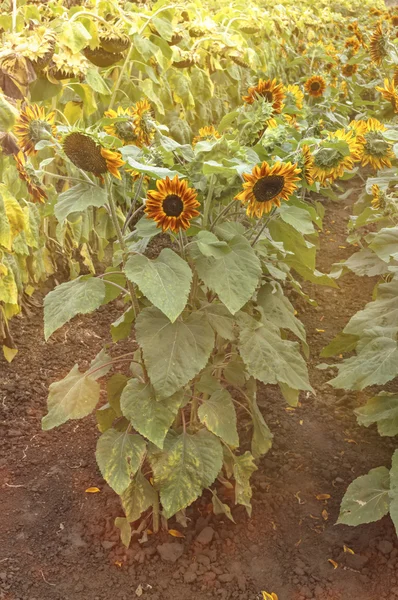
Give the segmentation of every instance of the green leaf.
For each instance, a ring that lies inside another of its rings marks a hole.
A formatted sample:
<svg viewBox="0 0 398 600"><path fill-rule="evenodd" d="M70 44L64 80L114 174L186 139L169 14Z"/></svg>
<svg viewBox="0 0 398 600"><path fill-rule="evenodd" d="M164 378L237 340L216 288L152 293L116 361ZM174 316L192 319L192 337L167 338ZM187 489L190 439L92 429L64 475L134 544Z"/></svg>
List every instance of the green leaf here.
<svg viewBox="0 0 398 600"><path fill-rule="evenodd" d="M371 277L383 274L387 272L388 268L385 262L378 257L375 253L368 249L363 249L351 255L343 264L343 265L347 267L358 276L367 276Z"/></svg>
<svg viewBox="0 0 398 600"><path fill-rule="evenodd" d="M152 457L151 461L154 474L155 485L160 491L160 498L162 503L164 517L169 518L195 501L200 495L203 489L213 484L222 467L222 446L218 438L204 428L192 435L187 433L167 436L165 442L165 450L162 454Z"/></svg>
<svg viewBox="0 0 398 600"><path fill-rule="evenodd" d="M123 292L118 288L111 284L114 283L124 288L126 287L126 278L123 273L116 273L111 271L102 277L101 277L105 284L105 296L103 304L106 304L116 299Z"/></svg>
<svg viewBox="0 0 398 600"><path fill-rule="evenodd" d="M121 395L127 383L128 379L124 374L118 373L113 375L108 379L107 384L107 398L110 405L113 409L118 417L122 416L120 405L120 401Z"/></svg>
<svg viewBox="0 0 398 600"><path fill-rule="evenodd" d="M299 232L303 234L311 234L315 232L314 226L311 218L307 210L305 210L296 206L283 203L279 209L279 213L281 218L284 222L289 224L295 229Z"/></svg>
<svg viewBox="0 0 398 600"><path fill-rule="evenodd" d="M233 461L234 461L233 472L236 483L235 490L235 500L237 504L244 505L250 517L252 509L251 504L252 491L250 481L251 476L257 468L254 462L254 459L250 452L246 451L242 456L234 456Z"/></svg>
<svg viewBox="0 0 398 600"><path fill-rule="evenodd" d="M394 378L398 375L398 348L397 341L388 337L379 337L375 338L365 338L357 355L346 360L341 364L338 365L339 375L328 382L335 388L342 388L352 390L361 390L370 385L382 385Z"/></svg>
<svg viewBox="0 0 398 600"><path fill-rule="evenodd" d="M159 398L167 398L184 386L205 367L214 345L214 333L203 312L199 311L192 313L184 320L180 318L172 324L163 313L154 306L143 310L136 319L136 337L139 344L142 349L145 362L151 382Z"/></svg>
<svg viewBox="0 0 398 600"><path fill-rule="evenodd" d="M339 354L353 351L356 348L359 338L357 335L348 334L340 332L327 346L323 348L319 356L323 358L328 358Z"/></svg>
<svg viewBox="0 0 398 600"><path fill-rule="evenodd" d="M142 475L141 471L138 471L126 490L121 495L121 500L124 512L128 521L131 522L137 521L145 511L157 501L157 493L147 479Z"/></svg>
<svg viewBox="0 0 398 600"><path fill-rule="evenodd" d="M392 281L391 283L381 284L378 288L377 292L378 294L377 299L367 304L363 310L359 311L352 317L347 325L344 329L344 333L359 336L363 335L364 330L374 327L397 327L398 323L398 281Z"/></svg>
<svg viewBox="0 0 398 600"><path fill-rule="evenodd" d="M388 513L389 509L389 498L390 476L387 467L379 467L370 470L369 473L354 480L349 486L343 498L341 505L340 514L337 523L355 526L361 524L373 522L378 520Z"/></svg>
<svg viewBox="0 0 398 600"><path fill-rule="evenodd" d="M115 526L120 530L120 534L121 540L124 546L128 548L130 544L132 535L130 523L129 523L128 519L121 517L116 517L115 522Z"/></svg>
<svg viewBox="0 0 398 600"><path fill-rule="evenodd" d="M394 436L398 434L398 394L383 391L378 394L367 401L366 405L360 408L355 410L358 423L363 426L368 427L374 423L377 423L378 433L382 436Z"/></svg>
<svg viewBox="0 0 398 600"><path fill-rule="evenodd" d="M125 417L130 420L133 427L142 435L162 449L166 435L173 422L182 403L183 397L183 392L179 391L172 396L160 401L156 400L155 394L152 386L148 383L142 383L134 379L130 379L123 391L121 398L121 410Z"/></svg>
<svg viewBox="0 0 398 600"><path fill-rule="evenodd" d="M86 314L92 312L100 307L105 297L105 283L100 279L88 276L83 276L69 282L63 283L47 294L44 300L44 331L45 339L48 340L52 333L61 327L67 322L78 314Z"/></svg>
<svg viewBox="0 0 398 600"><path fill-rule="evenodd" d="M100 94L107 95L111 94L111 91L99 73L97 69L93 68L89 68L86 73L86 81L91 88L95 91Z"/></svg>
<svg viewBox="0 0 398 600"><path fill-rule="evenodd" d="M171 15L168 19L164 11L160 16L156 16L152 17L152 22L157 31L161 37L168 41L170 41L174 33L174 29L171 20Z"/></svg>
<svg viewBox="0 0 398 600"><path fill-rule="evenodd" d="M54 213L58 221L62 223L65 221L69 214L77 212L83 212L90 206L100 207L105 205L107 201L107 196L106 191L102 188L83 183L75 186L60 194L54 209Z"/></svg>
<svg viewBox="0 0 398 600"><path fill-rule="evenodd" d="M398 227L386 227L388 228L383 228L376 233L372 241L369 245L369 248L383 261L387 263L389 262L391 258L398 260Z"/></svg>
<svg viewBox="0 0 398 600"><path fill-rule="evenodd" d="M273 286L270 284L265 284L259 291L257 297L257 303L263 310L264 319L272 323L281 329L287 329L294 333L298 338L304 342L306 341L306 334L304 326L300 320L295 317L295 310L293 306L283 293L281 286Z"/></svg>
<svg viewBox="0 0 398 600"><path fill-rule="evenodd" d="M246 381L246 368L240 356L236 354L232 359L228 361L227 365L224 367L223 372L225 378L228 383L234 386L243 387Z"/></svg>
<svg viewBox="0 0 398 600"><path fill-rule="evenodd" d="M251 447L251 451L254 458L259 458L268 452L272 445L273 436L261 413L257 403L256 396L257 385L255 380L252 378L248 383L248 394L249 408L252 415L253 425L253 431Z"/></svg>
<svg viewBox="0 0 398 600"><path fill-rule="evenodd" d="M142 255L135 255L130 257L125 266L125 271L129 280L136 284L147 298L173 322L177 319L186 306L192 281L192 272L186 261L169 248L164 248L156 259L152 260Z"/></svg>
<svg viewBox="0 0 398 600"><path fill-rule="evenodd" d="M235 448L239 446L239 440L237 428L237 421L236 414L232 398L226 388L215 392L199 406L198 415L200 420L209 430L220 438L229 445Z"/></svg>
<svg viewBox="0 0 398 600"><path fill-rule="evenodd" d="M202 255L194 245L191 251L198 274L208 288L217 293L219 298L233 315L240 310L251 298L256 288L261 272L261 265L257 256L247 240L242 235L235 235L228 243L231 252L216 259L212 257L208 258Z"/></svg>
<svg viewBox="0 0 398 600"><path fill-rule="evenodd" d="M232 126L236 119L238 115L239 114L237 110L226 114L221 120L218 126L218 131L221 133Z"/></svg>
<svg viewBox="0 0 398 600"><path fill-rule="evenodd" d="M163 179L166 177L172 178L177 174L181 179L185 176L177 171L162 167L157 167L152 165L148 165L138 162L128 155L129 146L125 146L121 151L124 157L127 161L130 167L139 172L147 174L156 179Z"/></svg>
<svg viewBox="0 0 398 600"><path fill-rule="evenodd" d="M233 317L226 307L222 304L218 304L214 302L205 306L200 309L205 312L208 320L211 326L216 333L224 339L231 341L235 339L235 321Z"/></svg>
<svg viewBox="0 0 398 600"><path fill-rule="evenodd" d="M116 418L116 414L112 407L107 403L98 409L95 414L99 431L103 433L112 427L113 423Z"/></svg>
<svg viewBox="0 0 398 600"><path fill-rule="evenodd" d="M216 515L224 514L228 519L234 523L235 523L235 521L232 515L230 507L219 499L215 490L212 490L213 494L212 498L213 512Z"/></svg>
<svg viewBox="0 0 398 600"><path fill-rule="evenodd" d="M396 449L392 458L392 466L390 472L390 515L395 527L397 533L398 535L398 452Z"/></svg>
<svg viewBox="0 0 398 600"><path fill-rule="evenodd" d="M287 402L290 406L295 407L298 405L299 394L299 390L293 389L291 388L287 385L283 383L279 383L279 387L283 396Z"/></svg>
<svg viewBox="0 0 398 600"><path fill-rule="evenodd" d="M203 102L212 98L214 91L214 85L207 71L201 69L195 66L191 71L192 93L199 103L203 103Z"/></svg>
<svg viewBox="0 0 398 600"><path fill-rule="evenodd" d="M200 231L197 237L197 246L201 253L206 257L214 257L215 259L222 258L226 254L230 253L231 249L225 241L219 241L217 237L212 233L208 231Z"/></svg>
<svg viewBox="0 0 398 600"><path fill-rule="evenodd" d="M62 84L57 84L50 82L47 78L43 78L39 77L30 85L30 98L31 102L40 102L51 99L59 94L62 90Z"/></svg>
<svg viewBox="0 0 398 600"><path fill-rule="evenodd" d="M135 316L135 312L133 307L130 307L115 321L111 324L111 334L113 342L116 342L125 339L130 335Z"/></svg>
<svg viewBox="0 0 398 600"><path fill-rule="evenodd" d="M257 328L247 321L240 331L239 351L250 375L266 384L286 383L292 389L313 391L309 382L306 364L299 351L297 343L282 339L278 329L269 322L264 324L258 323Z"/></svg>
<svg viewBox="0 0 398 600"><path fill-rule="evenodd" d="M58 40L61 44L69 48L73 54L76 54L86 47L91 38L91 36L87 30L81 22L67 20L62 22L61 29Z"/></svg>
<svg viewBox="0 0 398 600"><path fill-rule="evenodd" d="M117 494L121 494L126 490L130 483L131 478L138 470L145 456L146 450L146 444L144 439L139 435L135 434L131 434L126 431L119 432L114 429L109 429L98 438L96 452L96 457L99 468L102 475L107 482Z"/></svg>

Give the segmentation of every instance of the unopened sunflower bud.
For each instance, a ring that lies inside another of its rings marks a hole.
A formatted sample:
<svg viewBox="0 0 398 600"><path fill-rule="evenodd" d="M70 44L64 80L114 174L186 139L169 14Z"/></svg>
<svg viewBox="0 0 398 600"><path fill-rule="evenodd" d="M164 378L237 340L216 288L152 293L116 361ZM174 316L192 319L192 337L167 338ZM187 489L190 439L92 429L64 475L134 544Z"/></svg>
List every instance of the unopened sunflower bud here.
<svg viewBox="0 0 398 600"><path fill-rule="evenodd" d="M6 132L13 128L17 115L18 117L18 112L11 103L8 102L4 96L0 93L0 131Z"/></svg>

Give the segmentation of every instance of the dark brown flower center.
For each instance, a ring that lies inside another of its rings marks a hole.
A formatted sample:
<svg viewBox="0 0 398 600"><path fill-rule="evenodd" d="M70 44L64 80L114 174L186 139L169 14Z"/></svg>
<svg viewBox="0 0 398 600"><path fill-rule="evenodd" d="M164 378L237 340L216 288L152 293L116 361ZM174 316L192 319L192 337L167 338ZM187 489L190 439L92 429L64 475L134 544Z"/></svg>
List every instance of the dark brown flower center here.
<svg viewBox="0 0 398 600"><path fill-rule="evenodd" d="M260 93L260 95L266 99L269 103L273 103L274 99L274 97L272 91L265 91Z"/></svg>
<svg viewBox="0 0 398 600"><path fill-rule="evenodd" d="M164 199L162 207L166 215L170 217L178 217L182 213L184 206L183 202L179 196L175 194L170 194Z"/></svg>
<svg viewBox="0 0 398 600"><path fill-rule="evenodd" d="M316 92L317 90L318 92L321 86L319 81L315 81L311 83L311 90Z"/></svg>
<svg viewBox="0 0 398 600"><path fill-rule="evenodd" d="M137 138L133 121L126 121L124 122L119 122L115 123L115 129L120 138L126 141L135 141Z"/></svg>
<svg viewBox="0 0 398 600"><path fill-rule="evenodd" d="M253 193L257 202L266 202L271 200L279 194L283 190L284 184L284 177L279 175L272 175L260 178L253 186Z"/></svg>

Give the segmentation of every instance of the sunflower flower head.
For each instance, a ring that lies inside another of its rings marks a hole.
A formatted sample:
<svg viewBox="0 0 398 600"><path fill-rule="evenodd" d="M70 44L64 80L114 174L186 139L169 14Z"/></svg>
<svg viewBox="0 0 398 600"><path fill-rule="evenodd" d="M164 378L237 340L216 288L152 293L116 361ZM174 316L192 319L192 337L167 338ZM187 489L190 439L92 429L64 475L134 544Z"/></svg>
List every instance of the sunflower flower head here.
<svg viewBox="0 0 398 600"><path fill-rule="evenodd" d="M26 184L29 193L33 202L38 203L44 203L47 198L47 196L45 192L42 188L39 180L36 175L35 171L31 165L27 162L24 153L20 150L14 157L19 176Z"/></svg>
<svg viewBox="0 0 398 600"><path fill-rule="evenodd" d="M366 129L363 135L364 141L362 152L361 164L364 166L368 165L368 164L376 170L391 167L391 160L394 156L391 145L383 138L383 133L387 128L375 118L370 118L366 123Z"/></svg>
<svg viewBox="0 0 398 600"><path fill-rule="evenodd" d="M312 154L308 145L303 145L301 149L301 153L298 159L298 164L301 170L301 176L303 181L310 187L314 182L313 174L314 158Z"/></svg>
<svg viewBox="0 0 398 600"><path fill-rule="evenodd" d="M63 141L63 149L65 154L72 163L79 168L96 176L101 177L108 172L115 176L116 178L121 179L119 168L125 164L121 157L120 153L105 148L89 135L78 131L74 131L66 135Z"/></svg>
<svg viewBox="0 0 398 600"><path fill-rule="evenodd" d="M384 34L382 26L380 22L379 22L371 38L370 43L370 48L369 48L371 60L378 66L387 55L387 40Z"/></svg>
<svg viewBox="0 0 398 600"><path fill-rule="evenodd" d="M372 198L371 202L372 208L376 209L377 210L383 210L386 206L386 200L384 192L382 192L377 184L373 184L372 187Z"/></svg>
<svg viewBox="0 0 398 600"><path fill-rule="evenodd" d="M299 86L294 84L295 85L289 85L284 88L284 91L286 95L286 103L296 107L300 111L303 107L304 95Z"/></svg>
<svg viewBox="0 0 398 600"><path fill-rule="evenodd" d="M347 77L352 77L358 70L358 64L344 64L342 67L341 71L344 76Z"/></svg>
<svg viewBox="0 0 398 600"><path fill-rule="evenodd" d="M191 220L200 214L197 210L200 204L197 200L197 192L192 188L188 187L188 182L185 180L180 180L177 174L171 180L168 176L163 180L158 180L156 183L157 190L148 190L145 211L147 218L154 220L159 228L164 232L170 229L175 233L181 230L185 230L189 228Z"/></svg>
<svg viewBox="0 0 398 600"><path fill-rule="evenodd" d="M328 182L332 183L338 178L342 177L345 171L354 169L354 163L361 159L361 145L357 138L353 132L340 129L328 135L327 140L324 140L320 145L314 156L313 175L314 179L324 185ZM345 142L345 151L342 147L342 142Z"/></svg>
<svg viewBox="0 0 398 600"><path fill-rule="evenodd" d="M352 36L348 38L347 38L345 42L345 47L350 50L353 54L357 53L360 47L360 43L356 36Z"/></svg>
<svg viewBox="0 0 398 600"><path fill-rule="evenodd" d="M131 108L123 109L120 105L116 111L112 109L105 111L104 116L108 118L115 119L122 117L124 121L117 121L109 125L104 126L105 132L122 140L123 145L130 144L135 144L138 140L139 136L137 134L134 119L133 109Z"/></svg>
<svg viewBox="0 0 398 600"><path fill-rule="evenodd" d="M390 102L393 109L395 113L398 113L398 93L395 87L394 79L390 80L386 78L384 81L384 87L380 86L376 86L375 90L379 91L384 99Z"/></svg>
<svg viewBox="0 0 398 600"><path fill-rule="evenodd" d="M258 97L264 98L267 102L271 104L274 112L278 114L281 113L284 105L283 103L285 96L282 83L277 83L276 79L270 80L272 79L264 80L260 79L257 85L248 88L248 92L246 96L243 96L243 101L247 104L253 104Z"/></svg>
<svg viewBox="0 0 398 600"><path fill-rule="evenodd" d="M322 76L316 75L311 77L305 82L304 86L305 90L310 96L315 97L322 97L326 89L326 81Z"/></svg>
<svg viewBox="0 0 398 600"><path fill-rule="evenodd" d="M193 140L192 145L196 145L199 141L211 141L216 139L220 139L221 137L220 133L216 130L214 126L210 125L212 126L206 126L199 129L198 136L196 136Z"/></svg>
<svg viewBox="0 0 398 600"><path fill-rule="evenodd" d="M132 108L133 121L135 128L135 132L137 136L137 140L135 144L139 147L148 146L152 141L155 134L155 130L153 118L153 111L151 105L145 98L144 100L137 102Z"/></svg>
<svg viewBox="0 0 398 600"><path fill-rule="evenodd" d="M34 104L22 110L17 120L14 128L14 132L18 139L21 150L28 155L33 155L37 153L35 149L36 144L42 140L47 140L56 134L56 130L54 124L55 113L51 112L47 114L44 108Z"/></svg>
<svg viewBox="0 0 398 600"><path fill-rule="evenodd" d="M286 163L278 162L271 166L266 162L264 162L260 165L256 165L253 169L251 174L245 173L243 175L245 182L243 185L243 190L235 196L235 199L240 200L243 204L247 205L246 212L249 216L261 218L263 214L270 212L273 207L279 207L282 201L287 201L297 188L296 182L300 180L299 174L300 170L297 165L290 162Z"/></svg>

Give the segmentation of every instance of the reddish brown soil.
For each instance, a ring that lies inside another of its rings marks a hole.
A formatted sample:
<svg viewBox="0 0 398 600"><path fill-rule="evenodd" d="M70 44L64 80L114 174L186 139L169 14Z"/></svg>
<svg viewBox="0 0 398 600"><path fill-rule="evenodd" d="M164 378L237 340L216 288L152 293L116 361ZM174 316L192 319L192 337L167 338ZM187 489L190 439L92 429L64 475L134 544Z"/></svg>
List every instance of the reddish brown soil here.
<svg viewBox="0 0 398 600"><path fill-rule="evenodd" d="M99 350L104 339L109 340L108 326L114 319L118 309L106 307L95 316L78 318L44 343L41 311L13 326L19 353L11 366L0 359L0 411L1 441L0 476L1 498L0 529L0 600L129 600L140 596L145 600L261 599L261 590L277 593L279 600L369 600L398 598L398 544L390 519L356 528L335 525L341 499L351 479L381 464L388 465L393 449L391 441L379 438L375 430L358 427L352 410L364 401L364 394L342 394L325 384L331 373L315 369L321 348L339 332L352 314L369 300L374 281L349 275L342 278L339 290L307 286L319 307L298 305L300 317L305 321L312 353L310 360L311 378L317 394L301 398L301 407L289 411L273 385L262 390L260 401L262 412L275 435L273 448L261 462L254 478L253 516L250 520L240 508L233 510L237 525L207 513L208 497L187 511L190 521L183 540L166 534L150 535L144 544L134 540L126 553L113 526L114 517L122 514L117 499L101 478L93 458L97 433L93 417L73 422L47 433L40 430L40 420L46 411L46 391L50 383L64 376L76 361L84 367ZM341 205L329 204L317 267L327 272L332 263L349 255L353 249L345 247L347 212ZM175 564L162 562L156 548L162 542L182 543L185 551ZM213 540L203 547L194 539L205 526L213 528ZM99 486L100 494L84 493L89 486ZM331 494L327 502L316 499L317 494ZM343 553L344 544L356 554ZM172 520L168 527L182 529ZM329 559L339 565L335 570Z"/></svg>

